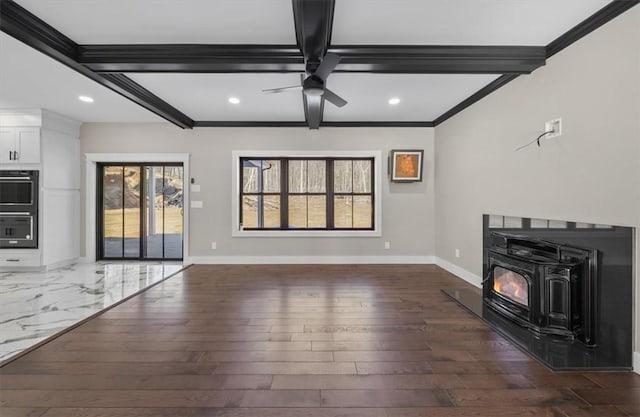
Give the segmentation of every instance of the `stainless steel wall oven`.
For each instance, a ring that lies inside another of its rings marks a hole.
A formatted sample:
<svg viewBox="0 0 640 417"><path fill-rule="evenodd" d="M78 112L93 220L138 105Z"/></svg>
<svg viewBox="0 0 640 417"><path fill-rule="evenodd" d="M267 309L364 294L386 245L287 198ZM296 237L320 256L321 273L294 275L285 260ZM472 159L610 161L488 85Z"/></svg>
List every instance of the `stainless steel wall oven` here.
<svg viewBox="0 0 640 417"><path fill-rule="evenodd" d="M39 172L35 170L0 170L0 248L38 248L38 197L39 189L38 184Z"/></svg>

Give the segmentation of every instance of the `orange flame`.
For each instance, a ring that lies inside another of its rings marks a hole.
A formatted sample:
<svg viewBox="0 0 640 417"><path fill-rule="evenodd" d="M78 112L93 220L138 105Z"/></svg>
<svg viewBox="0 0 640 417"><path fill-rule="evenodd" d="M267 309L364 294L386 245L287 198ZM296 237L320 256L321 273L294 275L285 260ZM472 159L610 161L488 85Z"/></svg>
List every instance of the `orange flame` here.
<svg viewBox="0 0 640 417"><path fill-rule="evenodd" d="M515 301L524 305L528 305L528 287L525 278L521 275L501 267L496 267L494 270L494 281L493 290L498 293L502 294Z"/></svg>

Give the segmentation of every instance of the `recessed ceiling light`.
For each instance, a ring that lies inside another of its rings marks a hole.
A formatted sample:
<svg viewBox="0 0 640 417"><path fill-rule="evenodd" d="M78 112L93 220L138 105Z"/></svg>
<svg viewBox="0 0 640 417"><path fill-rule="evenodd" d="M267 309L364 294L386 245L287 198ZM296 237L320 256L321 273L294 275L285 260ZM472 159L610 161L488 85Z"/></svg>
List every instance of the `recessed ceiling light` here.
<svg viewBox="0 0 640 417"><path fill-rule="evenodd" d="M94 99L93 98L88 96L81 95L77 98L81 101L87 103L93 103L94 101Z"/></svg>
<svg viewBox="0 0 640 417"><path fill-rule="evenodd" d="M232 104L236 105L240 103L240 99L236 97L233 96L228 98L228 102Z"/></svg>
<svg viewBox="0 0 640 417"><path fill-rule="evenodd" d="M393 97L389 99L388 102L391 105L396 105L400 103L400 99L397 97Z"/></svg>

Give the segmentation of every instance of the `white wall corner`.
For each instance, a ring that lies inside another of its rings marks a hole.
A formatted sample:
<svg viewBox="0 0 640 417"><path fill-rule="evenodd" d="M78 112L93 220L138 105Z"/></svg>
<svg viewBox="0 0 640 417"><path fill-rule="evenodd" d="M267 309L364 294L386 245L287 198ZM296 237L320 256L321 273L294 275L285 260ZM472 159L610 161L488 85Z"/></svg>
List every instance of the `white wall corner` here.
<svg viewBox="0 0 640 417"><path fill-rule="evenodd" d="M44 270L49 271L66 267L75 264L80 263L81 258L73 258L71 259L67 259L63 260L50 264L44 266Z"/></svg>
<svg viewBox="0 0 640 417"><path fill-rule="evenodd" d="M54 131L71 136L78 139L80 135L80 128L82 123L80 121L55 113L45 109L42 109L41 115L42 121L42 128Z"/></svg>
<svg viewBox="0 0 640 417"><path fill-rule="evenodd" d="M476 287L481 288L482 284L482 277L479 276L467 270L449 262L439 257L436 257L436 264L440 267L473 285Z"/></svg>
<svg viewBox="0 0 640 417"><path fill-rule="evenodd" d="M633 371L639 374L640 374L640 352L634 352Z"/></svg>
<svg viewBox="0 0 640 417"><path fill-rule="evenodd" d="M431 256L190 256L185 264L435 264L435 257Z"/></svg>

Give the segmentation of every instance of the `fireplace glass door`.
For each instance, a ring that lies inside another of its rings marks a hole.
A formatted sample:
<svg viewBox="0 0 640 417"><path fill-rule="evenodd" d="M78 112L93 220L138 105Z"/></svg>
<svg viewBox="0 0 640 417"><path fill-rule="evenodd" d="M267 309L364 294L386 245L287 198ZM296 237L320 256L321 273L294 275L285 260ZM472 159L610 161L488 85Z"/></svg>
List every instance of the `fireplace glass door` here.
<svg viewBox="0 0 640 417"><path fill-rule="evenodd" d="M495 292L512 301L522 305L528 308L529 304L529 287L526 279L523 275L508 269L498 266L496 266L493 271L493 289Z"/></svg>

